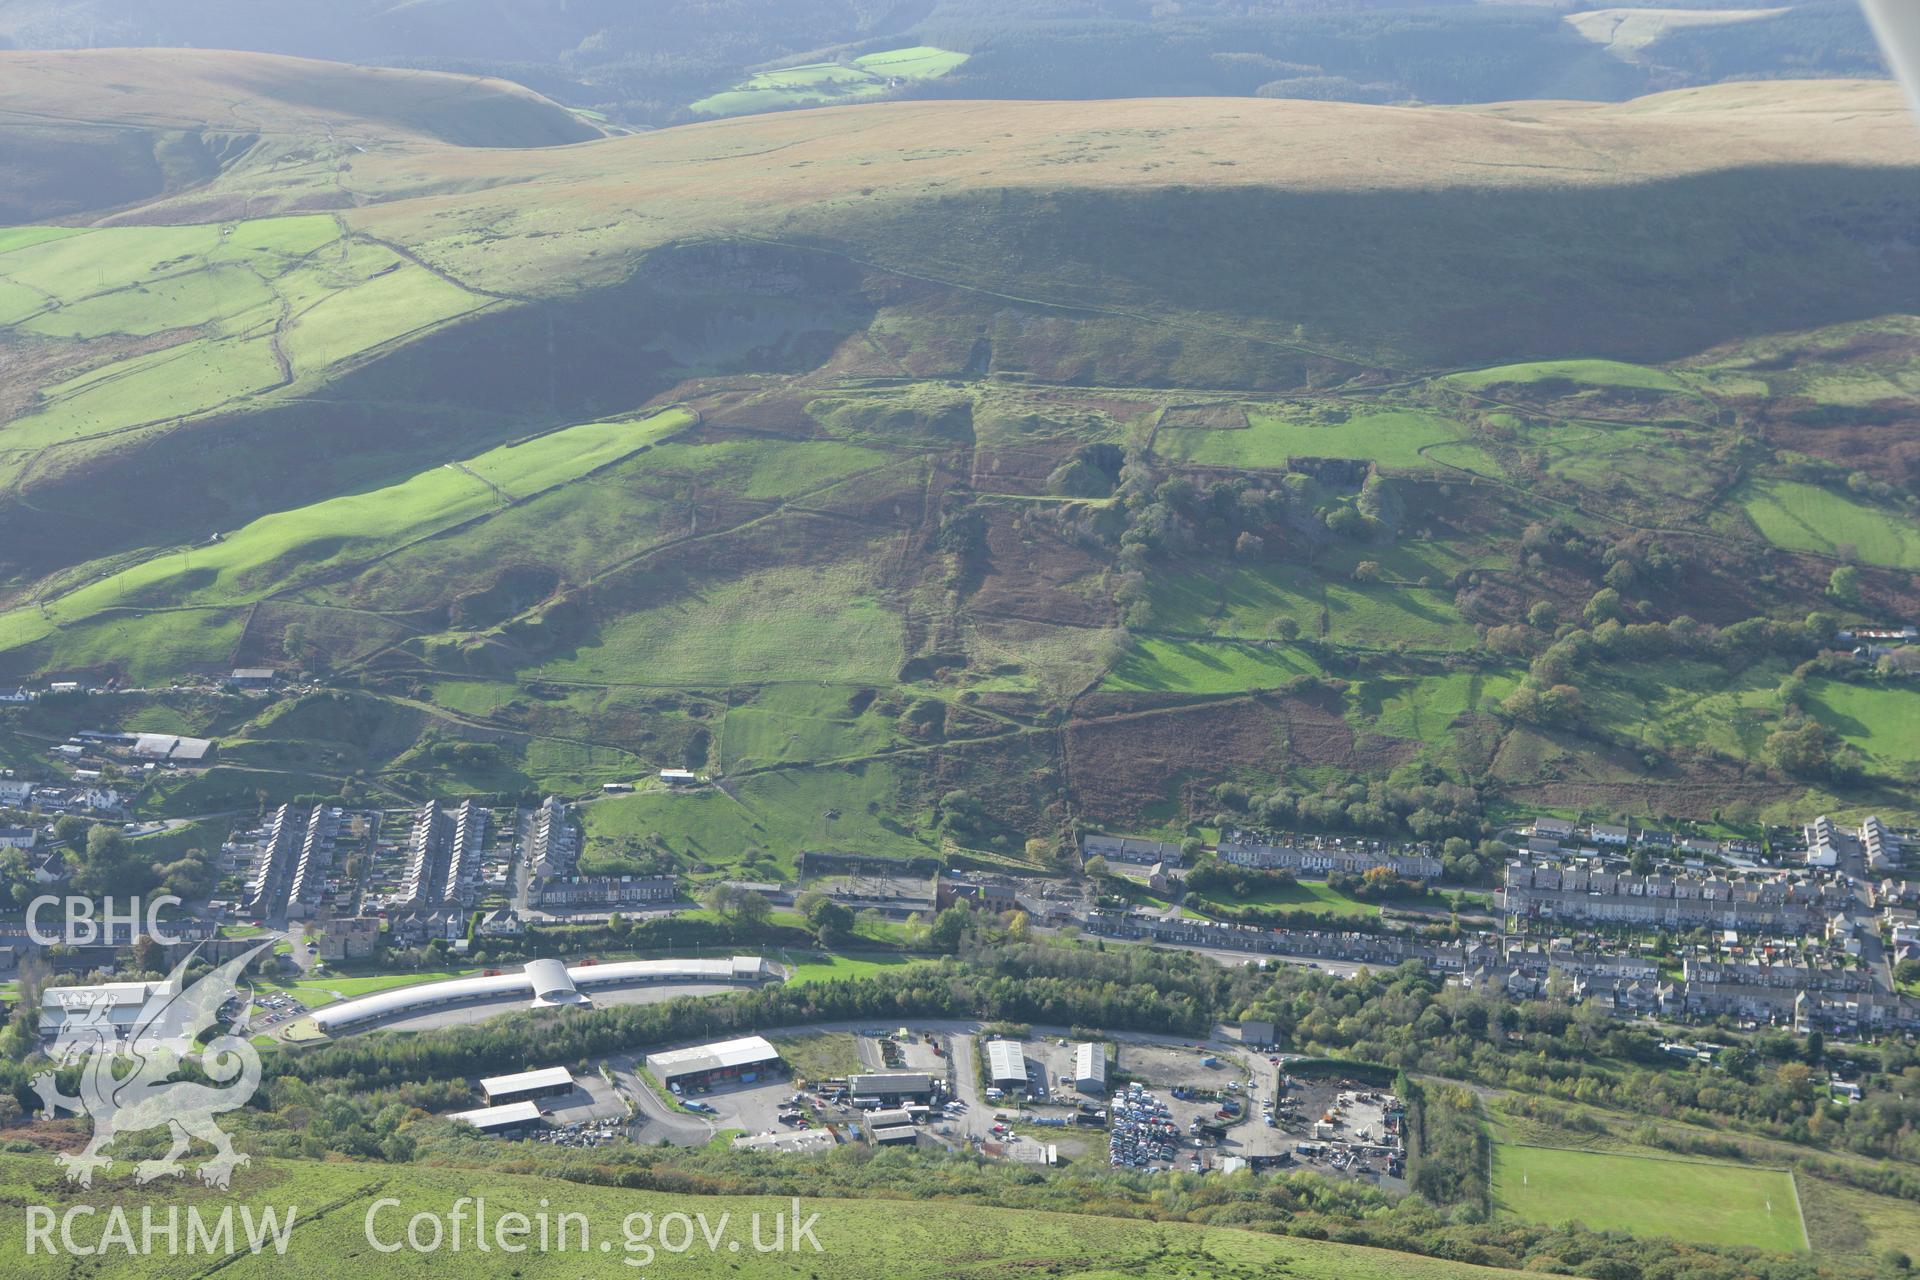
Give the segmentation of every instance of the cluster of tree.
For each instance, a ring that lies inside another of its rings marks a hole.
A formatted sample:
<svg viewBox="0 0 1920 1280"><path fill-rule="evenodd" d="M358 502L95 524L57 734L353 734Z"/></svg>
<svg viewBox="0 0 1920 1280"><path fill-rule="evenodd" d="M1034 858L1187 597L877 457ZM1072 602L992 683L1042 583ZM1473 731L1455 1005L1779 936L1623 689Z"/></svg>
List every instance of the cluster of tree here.
<svg viewBox="0 0 1920 1280"><path fill-rule="evenodd" d="M1787 776L1821 780L1844 786L1857 782L1867 770L1865 758L1820 722L1791 708L1779 728L1768 735L1763 746L1764 759L1771 768Z"/></svg>
<svg viewBox="0 0 1920 1280"><path fill-rule="evenodd" d="M1224 828L1248 827L1269 832L1296 830L1323 832L1357 832L1407 835L1417 840L1474 839L1490 836L1492 828L1484 815L1482 797L1476 789L1450 781L1437 770L1424 770L1414 776L1364 781L1357 779L1333 783L1315 793L1287 787L1237 803L1243 792L1215 793L1231 810L1220 815L1214 824Z"/></svg>
<svg viewBox="0 0 1920 1280"><path fill-rule="evenodd" d="M1376 902L1423 898L1429 892L1424 880L1401 875L1387 867L1374 867L1359 875L1335 871L1328 876L1328 885L1337 891L1361 900Z"/></svg>
<svg viewBox="0 0 1920 1280"><path fill-rule="evenodd" d="M1298 880L1286 870L1246 868L1223 862L1214 856L1205 856L1196 861L1187 873L1186 882L1189 891L1206 896L1241 899L1294 888Z"/></svg>

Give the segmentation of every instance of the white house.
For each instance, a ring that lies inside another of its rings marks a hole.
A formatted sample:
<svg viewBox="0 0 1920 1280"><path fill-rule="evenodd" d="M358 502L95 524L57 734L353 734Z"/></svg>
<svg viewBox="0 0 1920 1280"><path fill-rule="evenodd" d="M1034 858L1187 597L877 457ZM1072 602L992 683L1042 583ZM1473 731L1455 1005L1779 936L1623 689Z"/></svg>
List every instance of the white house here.
<svg viewBox="0 0 1920 1280"><path fill-rule="evenodd" d="M21 805L29 800L36 786L34 782L22 779L0 778L0 804Z"/></svg>
<svg viewBox="0 0 1920 1280"><path fill-rule="evenodd" d="M0 827L0 848L31 850L37 841L37 828L28 827Z"/></svg>
<svg viewBox="0 0 1920 1280"><path fill-rule="evenodd" d="M98 811L118 811L122 806L122 797L118 790L112 787L88 787L82 793L82 799L88 807Z"/></svg>
<svg viewBox="0 0 1920 1280"><path fill-rule="evenodd" d="M1630 833L1628 827L1621 825L1595 824L1590 827L1590 835L1593 842L1599 845L1613 847L1626 847L1630 842Z"/></svg>

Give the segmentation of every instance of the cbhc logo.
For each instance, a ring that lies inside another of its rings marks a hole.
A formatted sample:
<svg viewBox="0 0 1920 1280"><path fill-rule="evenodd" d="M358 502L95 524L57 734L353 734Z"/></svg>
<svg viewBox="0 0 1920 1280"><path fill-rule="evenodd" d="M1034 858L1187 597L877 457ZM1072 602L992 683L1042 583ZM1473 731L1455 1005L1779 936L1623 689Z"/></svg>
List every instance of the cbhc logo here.
<svg viewBox="0 0 1920 1280"><path fill-rule="evenodd" d="M182 940L163 928L159 913L167 908L180 906L182 899L174 895L163 895L145 900L144 912L140 897L129 898L125 911L116 911L114 898L109 896L101 900L97 910L95 900L85 897L45 895L32 900L25 915L28 937L39 946L88 946L113 944L119 929L129 944L143 933L160 943L171 945ZM38 922L44 910L64 904L62 933L45 931Z"/></svg>

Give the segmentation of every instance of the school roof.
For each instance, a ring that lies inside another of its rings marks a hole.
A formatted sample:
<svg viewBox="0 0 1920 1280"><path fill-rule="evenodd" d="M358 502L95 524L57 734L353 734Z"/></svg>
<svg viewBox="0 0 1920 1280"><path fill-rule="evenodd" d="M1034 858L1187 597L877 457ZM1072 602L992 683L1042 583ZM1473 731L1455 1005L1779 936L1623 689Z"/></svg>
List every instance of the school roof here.
<svg viewBox="0 0 1920 1280"><path fill-rule="evenodd" d="M1005 1040L988 1041L989 1074L994 1081L1017 1081L1023 1083L1028 1079L1022 1042Z"/></svg>
<svg viewBox="0 0 1920 1280"><path fill-rule="evenodd" d="M502 1105L486 1107L450 1114L446 1118L468 1124L477 1129L490 1130L538 1122L541 1112L535 1102L524 1101Z"/></svg>
<svg viewBox="0 0 1920 1280"><path fill-rule="evenodd" d="M524 972L454 979L383 991L324 1007L311 1014L316 1027L325 1032L372 1022L380 1019L461 1002L497 1000L534 996L535 978ZM730 982L758 980L769 972L760 957L738 956L729 958L687 958L631 961L567 967L566 975L578 990L652 982Z"/></svg>
<svg viewBox="0 0 1920 1280"><path fill-rule="evenodd" d="M480 1089L490 1098L536 1090L571 1088L574 1084L573 1074L565 1067L540 1068L507 1075L485 1078L480 1081Z"/></svg>
<svg viewBox="0 0 1920 1280"><path fill-rule="evenodd" d="M523 968L529 982L536 1005L579 1005L591 1003L588 997L580 993L566 966L558 959L542 958L529 961Z"/></svg>
<svg viewBox="0 0 1920 1280"><path fill-rule="evenodd" d="M762 1036L751 1036L716 1043L650 1054L645 1059L647 1068L662 1079L666 1079L718 1070L747 1067L778 1061L778 1051Z"/></svg>

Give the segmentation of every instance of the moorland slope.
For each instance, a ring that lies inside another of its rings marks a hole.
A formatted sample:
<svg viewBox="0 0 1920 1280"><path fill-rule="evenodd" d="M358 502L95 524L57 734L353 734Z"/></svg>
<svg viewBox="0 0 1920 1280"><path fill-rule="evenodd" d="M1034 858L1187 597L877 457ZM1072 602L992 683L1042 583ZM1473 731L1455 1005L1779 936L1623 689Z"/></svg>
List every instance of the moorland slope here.
<svg viewBox="0 0 1920 1280"><path fill-rule="evenodd" d="M1889 85L1776 83L1691 90L1615 105L1544 102L1425 110L1257 100L883 104L733 120L557 147L453 146L421 97L358 103L357 125L314 117L306 90L250 108L292 130L190 182L103 204L68 183L66 223L1 231L0 676L81 673L150 688L252 662L322 673L336 692L272 708L164 691L127 697L127 715L220 731L229 763L166 802L187 811L234 791L579 789L684 762L727 779L704 798L646 795L594 806L596 858L625 867L785 864L803 847L1020 857L1024 837L1077 819L1173 833L1279 786L1267 816L1469 836L1503 803L1658 817L1784 814L1809 803L1901 811L1920 745L1866 708L1913 697L1896 675L1814 661L1836 626L1920 609L1912 397L1920 387L1920 287L1910 229L1920 201L1920 143ZM164 99L172 71L124 54L128 92ZM20 750L64 715L44 707L21 718Z"/></svg>

